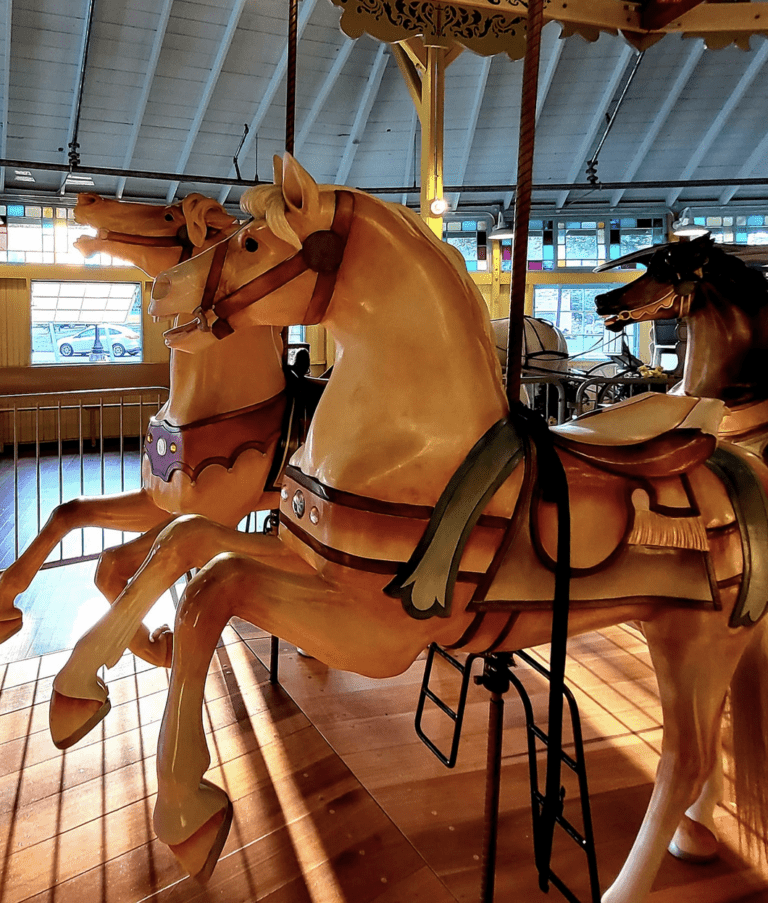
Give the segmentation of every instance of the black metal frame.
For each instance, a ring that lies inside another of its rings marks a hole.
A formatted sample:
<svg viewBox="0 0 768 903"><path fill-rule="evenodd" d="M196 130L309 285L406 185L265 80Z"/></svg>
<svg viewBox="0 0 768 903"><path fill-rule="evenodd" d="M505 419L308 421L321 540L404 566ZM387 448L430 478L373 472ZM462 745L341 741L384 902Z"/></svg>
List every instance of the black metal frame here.
<svg viewBox="0 0 768 903"><path fill-rule="evenodd" d="M503 731L504 695L512 685L520 697L525 713L531 787L534 851L542 889L546 890L550 881L570 903L581 903L578 897L551 868L548 855L541 855L542 846L548 851L551 847L551 838L542 837L542 810L546 796L540 791L537 756L537 741L548 749L550 736L535 723L532 705L527 691L513 670L516 657L549 681L551 676L549 671L525 651L484 655L470 654L463 664L435 643L429 649L415 720L416 734L446 767L452 768L456 763L472 666L478 657L484 661L483 673L474 678L476 684L484 686L490 693L488 748L480 903L493 903L494 896ZM600 903L600 891L580 717L576 701L570 690L563 684L562 691L569 708L574 744L574 757L560 748L560 760L577 775L584 834L580 832L563 814L562 805L554 820L586 854L590 885L589 903ZM452 709L428 687L435 655L439 655L462 675L457 709ZM447 755L422 729L422 717L427 698L454 722L450 751ZM561 804L566 791L561 787Z"/></svg>

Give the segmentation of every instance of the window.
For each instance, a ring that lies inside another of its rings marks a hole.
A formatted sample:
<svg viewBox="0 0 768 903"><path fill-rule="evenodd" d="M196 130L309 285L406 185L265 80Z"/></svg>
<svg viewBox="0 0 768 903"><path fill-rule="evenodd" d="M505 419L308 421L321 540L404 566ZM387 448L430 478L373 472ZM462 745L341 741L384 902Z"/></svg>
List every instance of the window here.
<svg viewBox="0 0 768 903"><path fill-rule="evenodd" d="M582 269L591 270L609 260L616 259L635 250L665 241L664 220L658 217L624 217L619 219L574 219L530 220L528 244L528 271L552 271L562 269ZM504 239L502 243L502 271L511 271L512 239ZM625 268L635 269L639 265L629 264Z"/></svg>
<svg viewBox="0 0 768 903"><path fill-rule="evenodd" d="M124 265L124 263L106 254L98 254L86 260L74 247L75 240L83 234L94 234L94 229L74 222L74 210L70 208L24 204L0 205L0 263L20 264L29 263L86 265L93 266Z"/></svg>
<svg viewBox="0 0 768 903"><path fill-rule="evenodd" d="M700 215L694 216L694 223L709 230L714 240L720 242L749 245L768 245L768 216L761 213L750 213L722 215L702 211Z"/></svg>
<svg viewBox="0 0 768 903"><path fill-rule="evenodd" d="M140 284L132 283L84 282L61 282L33 280L31 284L32 312L32 365L105 362L124 363L142 361L141 305L142 297Z"/></svg>
<svg viewBox="0 0 768 903"><path fill-rule="evenodd" d="M468 272L483 272L489 270L489 260L487 238L489 225L492 221L491 216L485 214L477 217L453 218L449 216L444 218L443 233L443 239L458 249L464 258Z"/></svg>
<svg viewBox="0 0 768 903"><path fill-rule="evenodd" d="M547 320L560 328L564 334L568 345L569 355L579 357L585 360L604 360L609 354L621 352L621 334L607 332L596 310L594 298L608 289L605 285L564 285L534 285L534 316ZM626 341L634 355L639 353L639 339L636 323L625 328Z"/></svg>

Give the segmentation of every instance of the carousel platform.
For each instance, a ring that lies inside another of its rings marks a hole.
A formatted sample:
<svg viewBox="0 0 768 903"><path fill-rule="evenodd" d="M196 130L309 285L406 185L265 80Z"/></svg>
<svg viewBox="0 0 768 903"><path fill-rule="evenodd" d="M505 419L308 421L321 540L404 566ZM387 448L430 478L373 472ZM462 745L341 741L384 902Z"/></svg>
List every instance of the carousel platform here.
<svg viewBox="0 0 768 903"><path fill-rule="evenodd" d="M417 739L412 722L424 661L394 680L376 681L328 669L282 643L279 686L270 686L266 666L270 638L249 625L235 620L222 637L208 678L204 714L212 760L209 778L226 788L234 803L234 823L222 856L207 888L186 877L168 849L154 838L151 820L155 789L155 753L168 676L127 654L108 675L113 708L106 720L80 744L62 754L53 747L46 725L52 678L69 653L50 653L0 666L0 902L85 901L226 901L230 903L443 903L478 900L481 861L487 695L479 686L471 689L458 765L450 772ZM635 835L649 796L662 735L655 684L643 638L629 627L618 627L573 640L567 674L582 713L601 885L607 886L618 870ZM496 900L546 900L538 887L532 859L528 777L522 711L511 696L507 704ZM734 818L726 804L718 813L725 848L721 862L701 867L667 858L657 881L652 903L694 900L704 903L768 903L768 875L751 868L739 854ZM556 847L555 864L585 900L589 885L583 855L565 840ZM546 685L533 671L523 675L535 705L546 705ZM576 793L566 784L575 819Z"/></svg>

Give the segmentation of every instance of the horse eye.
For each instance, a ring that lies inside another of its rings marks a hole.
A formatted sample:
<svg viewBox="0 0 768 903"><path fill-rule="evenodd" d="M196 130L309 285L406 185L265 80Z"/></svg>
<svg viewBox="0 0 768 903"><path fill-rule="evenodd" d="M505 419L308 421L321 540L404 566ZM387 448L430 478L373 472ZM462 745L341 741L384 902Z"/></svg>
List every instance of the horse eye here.
<svg viewBox="0 0 768 903"><path fill-rule="evenodd" d="M244 242L244 247L246 251L250 252L254 252L258 250L259 244L255 239L251 237L247 237Z"/></svg>
<svg viewBox="0 0 768 903"><path fill-rule="evenodd" d="M172 222L174 218L172 212L171 214L170 212L165 214L165 217L164 217L166 221Z"/></svg>

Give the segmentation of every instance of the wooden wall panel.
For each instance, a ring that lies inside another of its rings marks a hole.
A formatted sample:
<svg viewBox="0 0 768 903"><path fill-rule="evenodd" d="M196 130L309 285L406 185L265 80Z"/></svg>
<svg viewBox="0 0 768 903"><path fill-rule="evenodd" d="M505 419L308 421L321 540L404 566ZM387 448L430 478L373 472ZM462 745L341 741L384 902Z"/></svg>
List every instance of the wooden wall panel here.
<svg viewBox="0 0 768 903"><path fill-rule="evenodd" d="M0 278L0 367L15 366L29 366L31 349L29 286L28 281L23 278Z"/></svg>

